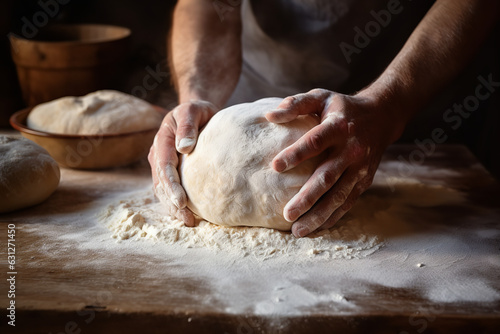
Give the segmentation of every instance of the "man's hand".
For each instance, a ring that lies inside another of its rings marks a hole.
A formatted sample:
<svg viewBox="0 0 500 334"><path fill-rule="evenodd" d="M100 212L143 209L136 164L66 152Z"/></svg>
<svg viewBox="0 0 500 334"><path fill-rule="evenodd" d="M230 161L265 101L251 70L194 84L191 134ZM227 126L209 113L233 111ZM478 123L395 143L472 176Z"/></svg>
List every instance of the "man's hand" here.
<svg viewBox="0 0 500 334"><path fill-rule="evenodd" d="M283 123L291 121L299 115L314 113L320 115L321 123L312 129L293 144L278 154L272 162L272 167L279 173L293 168L305 160L326 152L326 156L303 187L286 205L283 213L286 220L293 222L292 233L297 237L302 237L318 229L327 229L334 225L353 205L357 199L371 184L385 148L401 135L402 127L394 125L387 113L366 97L344 95L321 89L314 89L307 93L291 96L283 100L276 110L270 111L265 115L268 120L275 123Z"/></svg>
<svg viewBox="0 0 500 334"><path fill-rule="evenodd" d="M167 115L151 149L149 159L151 165L156 194L174 216L182 220L188 226L194 226L194 215L186 208L187 200L186 192L181 186L177 170L178 164L178 153L189 153L195 146L199 130L215 113L220 107L224 106L236 87L241 70L242 60L241 32L242 28L240 9L225 13L223 22L220 18L211 1L178 0L174 11L168 43L169 63L170 72L181 104Z"/></svg>
<svg viewBox="0 0 500 334"><path fill-rule="evenodd" d="M177 152L186 154L192 151L195 146L200 128L207 123L210 118L217 112L217 108L211 103L206 101L194 100L181 104L166 115L152 145L148 158L151 167L155 194L166 207L171 215L183 221L186 226L194 226L194 217L191 211L186 207L187 203L187 196L181 184L177 169L179 161Z"/></svg>

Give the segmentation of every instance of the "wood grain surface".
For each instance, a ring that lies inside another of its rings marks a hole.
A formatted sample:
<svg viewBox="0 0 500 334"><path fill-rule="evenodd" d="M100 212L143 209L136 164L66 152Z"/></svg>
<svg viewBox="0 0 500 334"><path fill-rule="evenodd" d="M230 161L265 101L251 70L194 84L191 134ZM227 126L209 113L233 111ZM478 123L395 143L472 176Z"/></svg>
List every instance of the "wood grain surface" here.
<svg viewBox="0 0 500 334"><path fill-rule="evenodd" d="M57 191L44 203L32 208L0 216L0 269L3 273L0 288L2 315L0 322L1 333L335 333L495 333L500 329L500 301L497 297L484 302L462 300L449 302L437 302L423 296L418 279L400 288L358 281L349 291L349 282L343 282L347 298L354 308L313 306L305 313L260 315L253 312L228 312L228 307L212 288L214 282L207 282L203 275L198 276L190 263L167 263L169 258L151 257L148 253L120 251L119 246L126 248L128 244L124 242L118 245L112 239L113 246L110 250L82 248L59 237L60 233L77 235L73 240L84 239L90 222L81 220L84 212L92 212L106 205L109 198L149 184L150 178L147 162L143 161L128 168L99 171L62 170L62 181ZM418 163L414 171L400 169L399 161L410 159L417 148L413 146L393 146L389 148L380 167L379 174L401 177L411 173L412 177L431 182L437 180L466 193L468 204L490 213L487 220L475 219L466 228L469 233L486 228L500 230L499 185L463 146L438 146L436 151ZM6 309L8 305L7 265L7 232L9 223L16 225L16 327L9 326ZM476 279L484 280L494 292L500 293L500 262L484 261ZM468 209L457 207L450 208L442 207L437 224L451 226L468 214ZM491 241L497 247L471 248L471 258L481 262L482 258L493 258L500 255L500 239L498 235ZM380 250L377 257L394 256L389 248ZM310 277L310 286L313 291L316 284L324 284ZM438 172L446 169L454 171L445 175ZM259 268L245 268L251 274ZM468 266L459 261L454 266ZM244 270L235 263L234 270ZM384 275L384 268L382 264L379 275ZM178 274L188 269L190 274ZM358 289L359 284L364 284L365 289ZM398 238L412 238L410 234Z"/></svg>

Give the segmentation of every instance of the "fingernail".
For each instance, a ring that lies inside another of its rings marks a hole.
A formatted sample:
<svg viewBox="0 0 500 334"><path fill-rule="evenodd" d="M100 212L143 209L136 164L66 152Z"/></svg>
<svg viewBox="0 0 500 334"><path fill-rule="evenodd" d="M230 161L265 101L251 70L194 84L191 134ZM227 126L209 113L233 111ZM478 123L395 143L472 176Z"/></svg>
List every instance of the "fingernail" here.
<svg viewBox="0 0 500 334"><path fill-rule="evenodd" d="M292 232L295 237L300 238L306 236L309 232L307 228L303 226L300 227L296 228L292 230Z"/></svg>
<svg viewBox="0 0 500 334"><path fill-rule="evenodd" d="M282 160L275 160L273 165L274 169L278 172L282 172L286 170L288 166L286 161Z"/></svg>
<svg viewBox="0 0 500 334"><path fill-rule="evenodd" d="M183 223L187 226L190 227L194 227L195 225L194 216L187 210L181 210L181 214Z"/></svg>
<svg viewBox="0 0 500 334"><path fill-rule="evenodd" d="M177 146L177 150L181 150L185 148L193 146L195 143L195 139L186 137L183 138L178 141Z"/></svg>
<svg viewBox="0 0 500 334"><path fill-rule="evenodd" d="M285 219L290 222L294 222L300 215L300 213L298 209L289 209L291 210L286 210L284 216Z"/></svg>
<svg viewBox="0 0 500 334"><path fill-rule="evenodd" d="M170 199L175 206L179 209L181 209L180 205L180 201L179 200L176 196L172 196Z"/></svg>
<svg viewBox="0 0 500 334"><path fill-rule="evenodd" d="M277 114L275 113L281 113L285 112L285 109L281 108L277 108L277 109L272 110L267 113Z"/></svg>

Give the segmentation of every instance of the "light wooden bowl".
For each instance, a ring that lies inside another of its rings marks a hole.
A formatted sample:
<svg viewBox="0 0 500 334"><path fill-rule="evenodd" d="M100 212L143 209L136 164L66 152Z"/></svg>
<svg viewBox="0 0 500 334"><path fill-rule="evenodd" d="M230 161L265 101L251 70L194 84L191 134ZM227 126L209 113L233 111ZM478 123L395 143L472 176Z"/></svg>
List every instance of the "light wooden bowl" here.
<svg viewBox="0 0 500 334"><path fill-rule="evenodd" d="M128 28L107 25L89 24L80 24L78 25L55 25L42 29L34 39L27 39L13 34L9 35L12 57L16 65L17 72L24 99L28 106L33 106L65 96L81 96L96 90L113 88L121 71L126 54L130 32Z"/></svg>
<svg viewBox="0 0 500 334"><path fill-rule="evenodd" d="M122 166L127 165L147 156L158 128L127 133L120 133L96 135L76 135L56 134L30 129L26 124L27 118L32 108L27 108L13 114L10 119L10 124L25 137L33 141L46 149L49 153L61 166L66 167L80 169L102 169ZM161 114L166 114L166 110L159 107L155 107Z"/></svg>

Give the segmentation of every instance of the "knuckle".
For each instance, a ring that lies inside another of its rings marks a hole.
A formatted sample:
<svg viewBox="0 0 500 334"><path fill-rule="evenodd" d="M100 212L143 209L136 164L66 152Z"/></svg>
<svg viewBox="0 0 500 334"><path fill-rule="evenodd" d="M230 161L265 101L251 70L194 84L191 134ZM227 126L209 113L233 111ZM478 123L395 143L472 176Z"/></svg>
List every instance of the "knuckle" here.
<svg viewBox="0 0 500 334"><path fill-rule="evenodd" d="M335 98L341 105L348 107L346 106L352 106L352 97L344 94L337 94L336 93Z"/></svg>
<svg viewBox="0 0 500 334"><path fill-rule="evenodd" d="M294 96L289 96L285 98L282 102L282 105L286 106L284 107L289 107L295 104L299 101L299 99L298 95L292 95Z"/></svg>
<svg viewBox="0 0 500 334"><path fill-rule="evenodd" d="M311 228L310 231L316 230L315 229L319 226L321 226L323 222L321 217L318 215L314 215L312 219L310 224Z"/></svg>
<svg viewBox="0 0 500 334"><path fill-rule="evenodd" d="M354 140L351 145L349 149L351 156L352 159L356 161L361 161L366 159L368 155L370 150L368 146L365 144L358 142L360 141Z"/></svg>
<svg viewBox="0 0 500 334"><path fill-rule="evenodd" d="M342 189L335 192L334 193L332 198L332 202L339 205L345 203L348 197L348 194L346 190Z"/></svg>
<svg viewBox="0 0 500 334"><path fill-rule="evenodd" d="M300 104L306 100L309 96L309 94L307 93L300 93L298 94L286 97L283 102L287 101L285 102L290 105L290 106Z"/></svg>
<svg viewBox="0 0 500 334"><path fill-rule="evenodd" d="M322 225L325 221L326 220L323 213L321 212L313 212L309 215L308 219L309 223L308 224L310 228L311 231Z"/></svg>
<svg viewBox="0 0 500 334"><path fill-rule="evenodd" d="M345 109L347 105L345 96L342 94L331 94L330 97L329 101L329 105L335 109L336 110L343 110Z"/></svg>
<svg viewBox="0 0 500 334"><path fill-rule="evenodd" d="M202 111L207 111L212 114L215 114L217 110L217 108L215 105L208 101L202 101L199 106L200 107Z"/></svg>
<svg viewBox="0 0 500 334"><path fill-rule="evenodd" d="M315 133L317 134L311 134L311 135L307 137L307 144L306 144L309 149L314 151L318 151L322 150L325 142L322 135Z"/></svg>
<svg viewBox="0 0 500 334"><path fill-rule="evenodd" d="M324 92L328 92L327 90L319 88L316 88L312 89L308 92L309 94L320 95L326 93Z"/></svg>
<svg viewBox="0 0 500 334"><path fill-rule="evenodd" d="M315 203L315 200L311 194L305 195L302 201L302 208L300 209L308 209L312 207Z"/></svg>
<svg viewBox="0 0 500 334"><path fill-rule="evenodd" d="M331 99L335 94L332 92L328 90L319 88L316 88L311 90L306 94L316 99L320 99L324 103L324 107L330 104L331 100Z"/></svg>
<svg viewBox="0 0 500 334"><path fill-rule="evenodd" d="M188 101L190 102L185 102L179 105L172 110L172 116L178 123L179 119L186 119L192 118L198 113L203 110L208 109L209 105L196 101Z"/></svg>
<svg viewBox="0 0 500 334"><path fill-rule="evenodd" d="M187 107L185 113L190 117L194 116L205 108L204 105L197 103L190 103Z"/></svg>
<svg viewBox="0 0 500 334"><path fill-rule="evenodd" d="M336 113L331 113L328 118L332 128L333 128L335 132L340 138L344 138L347 139L349 134L349 132L348 127L349 129L348 123L344 116L340 115Z"/></svg>
<svg viewBox="0 0 500 334"><path fill-rule="evenodd" d="M156 162L156 174L164 180L168 180L167 176L168 170L168 161L164 160L165 159L158 159L154 162Z"/></svg>
<svg viewBox="0 0 500 334"><path fill-rule="evenodd" d="M153 143L150 150L152 150L157 144L158 146L159 137L160 135L159 134L161 130L162 129L160 129L157 134L156 134L154 138Z"/></svg>
<svg viewBox="0 0 500 334"><path fill-rule="evenodd" d="M372 184L373 182L373 176L369 176L371 177L366 177L361 180L356 187L360 194L367 190Z"/></svg>
<svg viewBox="0 0 500 334"><path fill-rule="evenodd" d="M179 115L179 114L183 112L185 109L186 105L185 104L181 104L177 106L171 111L172 118L173 117L175 120Z"/></svg>
<svg viewBox="0 0 500 334"><path fill-rule="evenodd" d="M335 225L338 220L337 220L333 217L331 217L321 226L321 230L325 230L330 228Z"/></svg>
<svg viewBox="0 0 500 334"><path fill-rule="evenodd" d="M187 133L191 131L192 131L193 127L192 124L188 123L180 123L182 124L178 124L177 130L178 132Z"/></svg>
<svg viewBox="0 0 500 334"><path fill-rule="evenodd" d="M349 198L351 199L347 199L345 203L340 206L340 210L345 212L350 210L354 205L357 200L357 198Z"/></svg>
<svg viewBox="0 0 500 334"><path fill-rule="evenodd" d="M151 148L148 154L148 160L151 165L154 163L154 154L155 156L154 151L152 147Z"/></svg>
<svg viewBox="0 0 500 334"><path fill-rule="evenodd" d="M284 161L286 161L288 166L296 166L306 158L306 152L300 148L295 150L291 149L286 149L282 157Z"/></svg>
<svg viewBox="0 0 500 334"><path fill-rule="evenodd" d="M332 187L336 181L337 179L335 173L330 170L325 170L319 175L318 180L320 186L325 189L325 188L328 189Z"/></svg>
<svg viewBox="0 0 500 334"><path fill-rule="evenodd" d="M369 168L365 167L359 170L357 174L358 174L358 179L361 180L365 178L366 176L367 178L368 173L368 169Z"/></svg>
<svg viewBox="0 0 500 334"><path fill-rule="evenodd" d="M168 176L177 174L177 166L173 161L169 160L163 162L163 167Z"/></svg>

